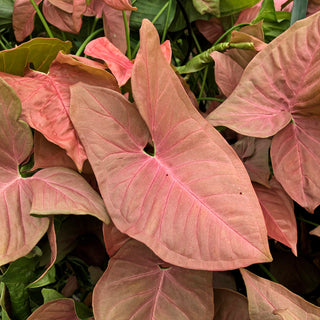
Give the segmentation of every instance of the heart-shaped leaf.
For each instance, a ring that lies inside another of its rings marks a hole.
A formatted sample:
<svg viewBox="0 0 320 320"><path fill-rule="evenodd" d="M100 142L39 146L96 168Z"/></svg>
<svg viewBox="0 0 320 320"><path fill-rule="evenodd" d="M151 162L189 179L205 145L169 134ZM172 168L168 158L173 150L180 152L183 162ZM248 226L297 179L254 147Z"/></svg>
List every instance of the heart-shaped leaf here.
<svg viewBox="0 0 320 320"><path fill-rule="evenodd" d="M155 319L164 320L168 319L209 320L213 319L213 299L212 272L184 269L166 264L144 245L134 240L130 240L121 247L117 254L110 259L108 268L95 287L93 294L93 301L94 315L96 320L108 319L113 320L134 318L147 320Z"/></svg>
<svg viewBox="0 0 320 320"><path fill-rule="evenodd" d="M71 117L85 149L98 181L105 203L115 225L122 232L145 243L164 260L176 265L190 268L215 270L230 269L260 261L270 260L264 221L259 204L246 171L236 154L216 130L209 125L195 109L184 90L179 80L162 54L157 33L151 23L144 20L141 32L141 47L134 64L132 79L133 95L139 110L122 96L112 90L78 84L71 88ZM152 137L153 145L148 145L150 132Z"/></svg>
<svg viewBox="0 0 320 320"><path fill-rule="evenodd" d="M131 2L130 0L103 0L104 2L115 9L120 10L137 10L137 8L136 7L132 7Z"/></svg>
<svg viewBox="0 0 320 320"><path fill-rule="evenodd" d="M249 312L251 320L278 320L280 315L284 320L298 320L302 319L315 320L319 319L320 315L320 308L306 301L299 296L291 292L281 285L265 279L261 278L246 270L240 270L246 285L249 304Z"/></svg>
<svg viewBox="0 0 320 320"><path fill-rule="evenodd" d="M273 140L271 148L271 157L275 175L286 191L294 200L311 212L320 202L320 168L318 164L320 160L320 154L319 125L320 121L319 108L320 98L317 79L320 75L319 60L319 36L318 26L320 22L320 12L310 17L298 22L283 34L278 37L253 59L244 72L239 84L228 99L209 115L207 119L214 125L223 125L243 134L258 137L267 137L276 134ZM314 38L310 42L310 36L306 37L306 33ZM293 51L296 59L291 59Z"/></svg>

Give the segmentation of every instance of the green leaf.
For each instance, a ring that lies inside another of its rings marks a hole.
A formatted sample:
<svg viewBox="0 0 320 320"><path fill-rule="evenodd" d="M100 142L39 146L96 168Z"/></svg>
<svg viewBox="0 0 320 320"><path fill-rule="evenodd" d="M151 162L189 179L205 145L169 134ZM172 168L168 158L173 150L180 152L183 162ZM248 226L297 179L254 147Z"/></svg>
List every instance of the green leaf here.
<svg viewBox="0 0 320 320"><path fill-rule="evenodd" d="M46 73L49 69L50 64L56 57L59 51L63 50L62 51L66 53L69 53L72 46L71 42L67 41L65 42L58 39L40 38L36 38L21 45L13 49L5 50L0 52L0 71L20 76L24 76L24 71L28 64L32 63L33 69Z"/></svg>
<svg viewBox="0 0 320 320"><path fill-rule="evenodd" d="M59 299L64 298L66 297L62 295L62 294L57 291L53 289L49 289L45 288L41 290L41 293L44 299L44 304L50 301Z"/></svg>
<svg viewBox="0 0 320 320"><path fill-rule="evenodd" d="M1 282L0 285L0 299L1 315L1 319L4 320L10 320L10 319L6 311L6 305L5 301L6 291L7 290L4 284L4 283Z"/></svg>
<svg viewBox="0 0 320 320"><path fill-rule="evenodd" d="M223 16L231 15L235 13L239 12L245 9L253 6L259 2L259 0L221 0L220 3L220 15Z"/></svg>
<svg viewBox="0 0 320 320"><path fill-rule="evenodd" d="M152 0L154 1L146 0L137 0L134 4L135 7L137 7L137 11L132 11L130 19L130 27L134 30L139 30L141 26L143 19L147 19L153 22L154 19L165 5L168 4L168 0ZM157 29L160 34L164 31L164 28L168 11L168 6L153 24ZM175 16L176 8L176 0L173 0L171 5L168 23L169 27Z"/></svg>
<svg viewBox="0 0 320 320"><path fill-rule="evenodd" d="M198 12L202 15L206 13L208 13L216 16L220 16L220 0L193 0L193 5Z"/></svg>
<svg viewBox="0 0 320 320"><path fill-rule="evenodd" d="M306 17L308 2L308 0L294 0L293 2L292 13L291 18L290 25L294 24L295 22Z"/></svg>
<svg viewBox="0 0 320 320"><path fill-rule="evenodd" d="M10 25L12 22L12 16L14 1L12 0L0 0L0 9L1 7L0 14L0 27Z"/></svg>
<svg viewBox="0 0 320 320"><path fill-rule="evenodd" d="M289 28L290 24L291 13L287 12L275 12L274 0L264 0L261 6L259 13L255 19L250 23L254 24L262 20L263 20L263 25L262 25L266 41L269 42L271 41L282 33Z"/></svg>
<svg viewBox="0 0 320 320"><path fill-rule="evenodd" d="M27 287L28 288L36 288L43 287L50 284L55 282L56 280L56 275L55 266L53 265L45 274L45 275L34 282L30 283Z"/></svg>
<svg viewBox="0 0 320 320"><path fill-rule="evenodd" d="M15 261L10 264L7 270L1 279L8 289L10 296L13 318L19 320L23 320L27 318L30 313L30 304L28 292L26 287L28 283L33 280L36 266L38 258L29 259L24 257Z"/></svg>

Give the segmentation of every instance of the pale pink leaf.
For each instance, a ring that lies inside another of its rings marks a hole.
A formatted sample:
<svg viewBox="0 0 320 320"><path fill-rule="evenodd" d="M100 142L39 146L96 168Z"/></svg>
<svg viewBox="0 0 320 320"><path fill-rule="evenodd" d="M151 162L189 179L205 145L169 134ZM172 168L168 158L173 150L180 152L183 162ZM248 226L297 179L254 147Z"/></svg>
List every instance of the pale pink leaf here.
<svg viewBox="0 0 320 320"><path fill-rule="evenodd" d="M109 223L109 219L105 207L101 198L79 174L70 169L58 167L44 169L38 172L29 179L33 190L33 197L31 211L32 214L41 215L64 214L75 214L82 215L89 214L96 217L105 223Z"/></svg>
<svg viewBox="0 0 320 320"><path fill-rule="evenodd" d="M171 61L171 57L172 53L170 41L168 40L167 40L163 42L160 47L162 53L166 60L170 63Z"/></svg>
<svg viewBox="0 0 320 320"><path fill-rule="evenodd" d="M119 231L111 221L108 225L106 224L103 225L103 233L104 241L107 253L108 253L109 257L112 257L122 246L125 243L131 238L127 236L127 235Z"/></svg>
<svg viewBox="0 0 320 320"><path fill-rule="evenodd" d="M41 319L50 320L80 320L77 315L75 310L74 301L71 299L59 299L50 301L42 305L31 314L26 320L43 320Z"/></svg>
<svg viewBox="0 0 320 320"><path fill-rule="evenodd" d="M115 9L120 10L137 10L137 8L136 7L132 7L131 2L130 0L103 0L106 4Z"/></svg>
<svg viewBox="0 0 320 320"><path fill-rule="evenodd" d="M249 314L251 320L275 320L279 319L279 315L283 316L283 319L290 319L299 320L303 319L312 320L318 320L320 316L320 308L306 301L299 296L293 293L281 285L276 283L259 277L244 269L240 270L245 282L249 304Z"/></svg>
<svg viewBox="0 0 320 320"><path fill-rule="evenodd" d="M110 215L117 228L122 232L145 243L164 260L177 265L191 268L212 270L233 269L239 266L270 259L264 221L261 209L245 169L233 150L226 142L201 116L195 109L184 90L179 80L162 54L157 33L151 23L144 20L141 37L141 48L135 61L132 81L133 93L139 111L145 119L151 133L156 155L152 156L143 150L149 140L149 133L135 106L114 91L79 84L72 87L71 117L82 142L99 183L100 189Z"/></svg>
<svg viewBox="0 0 320 320"><path fill-rule="evenodd" d="M320 237L320 226L317 227L309 232L312 236L313 235Z"/></svg>
<svg viewBox="0 0 320 320"><path fill-rule="evenodd" d="M105 35L114 45L116 47L125 55L127 48L126 36L125 31L125 27L123 19L122 11L113 8L105 4L103 8L103 23ZM131 11L126 11L125 13L127 18L128 24L130 20ZM104 0L99 0L102 1Z"/></svg>
<svg viewBox="0 0 320 320"><path fill-rule="evenodd" d="M292 252L297 256L297 228L293 202L274 177L270 181L270 189L254 182L254 188L256 192L263 211L266 223L268 234L270 237L282 243L291 248Z"/></svg>
<svg viewBox="0 0 320 320"><path fill-rule="evenodd" d="M248 303L247 298L235 291L229 289L219 288L214 288L214 320L249 320Z"/></svg>
<svg viewBox="0 0 320 320"><path fill-rule="evenodd" d="M13 27L15 36L17 41L20 42L22 41L33 32L34 26L34 19L36 12L30 0L15 0L13 10L12 23ZM38 5L43 1L41 0L35 0L35 3Z"/></svg>
<svg viewBox="0 0 320 320"><path fill-rule="evenodd" d="M224 54L217 51L213 51L210 55L215 62L215 68L214 66L215 76L215 80L224 95L228 97L232 92L238 84L242 75L243 69L241 66L230 57Z"/></svg>
<svg viewBox="0 0 320 320"><path fill-rule="evenodd" d="M5 73L1 73L1 77L7 81L14 89L20 98L22 105L22 113L21 118L25 120L29 125L39 131L50 141L58 145L62 148L66 150L68 155L71 157L80 171L86 158L86 155L74 129L69 117L69 113L70 95L69 86L79 81L119 90L115 80L112 75L105 71L100 69L94 68L77 61L71 57L60 52L57 57L52 63L48 75L30 70L24 77L13 76Z"/></svg>
<svg viewBox="0 0 320 320"><path fill-rule="evenodd" d="M0 234L0 266L17 259L27 254L36 244L45 233L49 225L49 218L40 219L29 216L32 197L32 191L27 180L22 179L18 170L18 166L29 157L32 149L32 136L30 128L23 122L17 120L22 109L19 100L11 88L0 78L0 175L0 229L2 230Z"/></svg>
<svg viewBox="0 0 320 320"><path fill-rule="evenodd" d="M110 40L105 37L101 37L89 42L85 49L84 53L95 58L101 59L105 61L111 71L116 78L118 82L119 86L123 86L129 79L131 75L133 64Z"/></svg>
<svg viewBox="0 0 320 320"><path fill-rule="evenodd" d="M297 113L295 124L291 123L273 138L271 148L271 159L275 176L293 200L294 200L311 212L320 204L320 130L320 116L299 116Z"/></svg>
<svg viewBox="0 0 320 320"><path fill-rule="evenodd" d="M46 0L54 6L58 8L67 13L72 13L73 11L73 0Z"/></svg>
<svg viewBox="0 0 320 320"><path fill-rule="evenodd" d="M94 289L93 298L94 315L96 320L108 319L112 320L125 319L137 319L150 320L154 319L165 320L169 319L198 320L212 320L214 311L213 304L212 273L207 271L189 270L166 264L144 245L134 240L130 240L122 246L115 256L110 259L108 267Z"/></svg>
<svg viewBox="0 0 320 320"><path fill-rule="evenodd" d="M320 10L320 1L318 0L309 0L308 3L307 12L307 16L309 16L315 13Z"/></svg>
<svg viewBox="0 0 320 320"><path fill-rule="evenodd" d="M65 11L55 6L48 0L44 0L42 9L45 17L47 21L58 28L62 31L66 32L77 33L80 31L82 23L82 15L86 9L86 0L73 0L73 7L72 12Z"/></svg>

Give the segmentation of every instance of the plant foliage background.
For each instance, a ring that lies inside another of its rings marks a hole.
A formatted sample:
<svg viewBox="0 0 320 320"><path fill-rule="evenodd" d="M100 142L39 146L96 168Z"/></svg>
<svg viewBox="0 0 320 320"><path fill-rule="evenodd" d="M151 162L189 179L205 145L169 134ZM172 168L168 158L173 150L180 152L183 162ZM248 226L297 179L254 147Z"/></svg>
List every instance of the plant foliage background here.
<svg viewBox="0 0 320 320"><path fill-rule="evenodd" d="M320 24L319 1L239 0L132 0L72 0L0 0L0 293L1 319L76 319L210 319L221 320L244 319L320 319L320 257L319 253L320 155Z"/></svg>

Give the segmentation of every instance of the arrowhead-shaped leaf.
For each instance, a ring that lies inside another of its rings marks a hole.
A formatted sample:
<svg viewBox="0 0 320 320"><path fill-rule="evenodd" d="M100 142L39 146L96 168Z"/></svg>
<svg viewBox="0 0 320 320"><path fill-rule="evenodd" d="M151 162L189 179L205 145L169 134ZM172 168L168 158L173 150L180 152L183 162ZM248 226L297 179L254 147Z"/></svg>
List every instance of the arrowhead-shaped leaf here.
<svg viewBox="0 0 320 320"><path fill-rule="evenodd" d="M259 277L242 268L241 273L245 282L249 304L249 312L251 320L277 320L281 314L282 319L289 320L289 319L298 320L302 319L315 320L319 319L320 315L320 308L306 301L299 296L291 292L281 285Z"/></svg>
<svg viewBox="0 0 320 320"><path fill-rule="evenodd" d="M214 311L213 303L212 273L207 271L190 270L166 264L144 245L134 240L129 240L109 262L108 268L95 287L93 295L93 301L94 315L96 320L108 319L113 320L134 318L148 320L156 319L163 320L171 319L206 320L212 320Z"/></svg>
<svg viewBox="0 0 320 320"><path fill-rule="evenodd" d="M320 97L318 87L318 79L320 75L319 61L320 57L318 53L320 36L318 28L320 21L320 12L310 17L294 24L291 28L277 38L255 57L245 70L238 86L227 100L211 113L207 119L214 125L225 125L245 135L260 137L266 137L276 134L273 140L271 148L271 157L276 178L294 200L311 212L320 202L320 176L319 129L320 118L319 111ZM296 59L291 59L293 50Z"/></svg>
<svg viewBox="0 0 320 320"><path fill-rule="evenodd" d="M37 309L29 316L27 320L37 320L41 319L52 320L80 320L77 315L75 309L74 301L71 299L59 299L51 301L44 304Z"/></svg>
<svg viewBox="0 0 320 320"><path fill-rule="evenodd" d="M266 223L268 234L270 237L290 247L293 253L297 256L297 231L296 220L294 212L293 202L292 200L283 189L279 183L274 178L270 180L270 189L254 182L254 187L260 202L264 215Z"/></svg>
<svg viewBox="0 0 320 320"><path fill-rule="evenodd" d="M112 7L119 10L137 10L137 8L136 7L132 7L131 2L130 0L102 0L111 7Z"/></svg>
<svg viewBox="0 0 320 320"><path fill-rule="evenodd" d="M71 117L85 149L98 181L105 203L115 225L122 232L145 243L164 260L176 265L190 268L218 270L236 268L240 266L270 259L263 216L258 202L245 169L236 154L216 130L209 125L195 109L175 74L161 52L158 36L150 22L144 21L141 33L141 48L135 61L132 78L133 95L141 116L135 107L119 94L110 90L78 84L72 87L71 102ZM149 140L149 130L154 144L154 150L144 150ZM147 122L148 130L141 117Z"/></svg>

